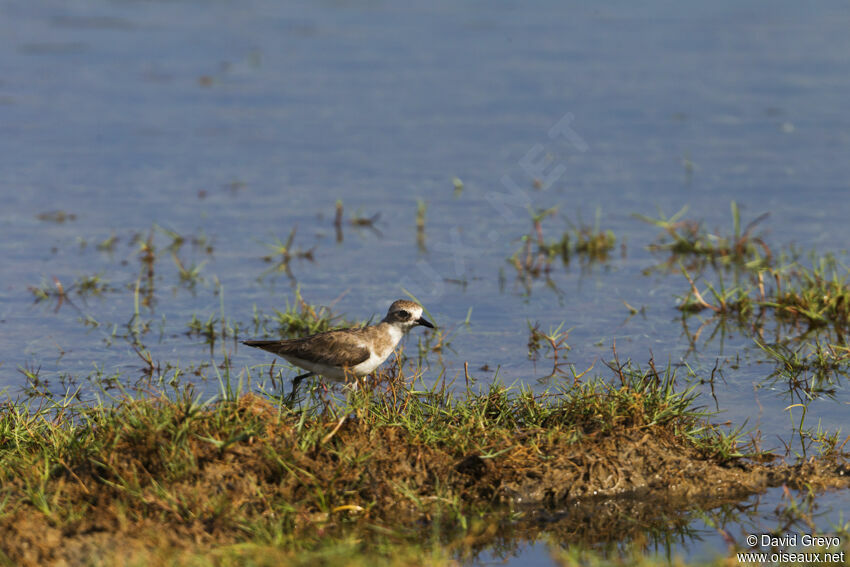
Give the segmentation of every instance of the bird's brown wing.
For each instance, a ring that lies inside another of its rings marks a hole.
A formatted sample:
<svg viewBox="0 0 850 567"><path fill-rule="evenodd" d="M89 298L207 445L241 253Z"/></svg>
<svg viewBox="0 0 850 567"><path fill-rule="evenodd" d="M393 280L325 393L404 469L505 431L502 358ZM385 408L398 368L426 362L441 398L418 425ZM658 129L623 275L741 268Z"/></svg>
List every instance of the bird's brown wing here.
<svg viewBox="0 0 850 567"><path fill-rule="evenodd" d="M371 355L369 349L365 346L355 330L348 329L344 332L336 331L330 331L303 338L284 340L256 340L242 341L246 345L263 349L282 356L290 356L315 363L341 367L353 367L368 359Z"/></svg>

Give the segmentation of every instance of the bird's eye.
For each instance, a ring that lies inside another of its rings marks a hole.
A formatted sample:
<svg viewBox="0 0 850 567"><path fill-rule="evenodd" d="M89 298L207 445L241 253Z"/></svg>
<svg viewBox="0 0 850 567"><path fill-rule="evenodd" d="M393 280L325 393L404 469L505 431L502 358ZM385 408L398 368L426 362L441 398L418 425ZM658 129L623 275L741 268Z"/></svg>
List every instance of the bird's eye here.
<svg viewBox="0 0 850 567"><path fill-rule="evenodd" d="M410 317L410 313L408 311L404 310L399 310L397 313L400 318L403 319L407 319Z"/></svg>

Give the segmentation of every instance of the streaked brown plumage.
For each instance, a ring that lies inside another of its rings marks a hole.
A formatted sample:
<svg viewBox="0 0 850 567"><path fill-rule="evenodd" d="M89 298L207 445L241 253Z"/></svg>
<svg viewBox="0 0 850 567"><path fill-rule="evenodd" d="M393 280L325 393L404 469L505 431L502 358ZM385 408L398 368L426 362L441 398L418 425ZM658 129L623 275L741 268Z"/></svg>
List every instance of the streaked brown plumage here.
<svg viewBox="0 0 850 567"><path fill-rule="evenodd" d="M302 379L314 374L318 374L333 380L344 381L348 375L361 376L369 374L388 358L404 334L411 328L418 325L434 328L432 324L422 317L422 307L413 301L397 300L390 307L385 318L376 325L359 328L336 329L302 338L282 340L246 340L242 344L266 350L284 358L292 364L310 371L295 378L294 387Z"/></svg>

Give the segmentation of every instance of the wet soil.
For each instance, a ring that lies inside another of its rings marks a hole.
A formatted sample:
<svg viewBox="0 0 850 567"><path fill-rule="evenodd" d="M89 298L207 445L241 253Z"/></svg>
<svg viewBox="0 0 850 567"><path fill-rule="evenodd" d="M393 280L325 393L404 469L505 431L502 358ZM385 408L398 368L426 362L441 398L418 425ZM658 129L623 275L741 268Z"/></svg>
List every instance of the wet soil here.
<svg viewBox="0 0 850 567"><path fill-rule="evenodd" d="M480 518L487 527L465 531L465 545L472 550L508 538L531 538L542 531L557 532L564 541L593 542L637 537L649 526L668 527L686 519L688 511L703 510L740 500L773 486L810 487L817 491L849 487L846 459L810 460L796 464L766 464L707 455L665 426L625 428L615 434L591 434L576 442L557 427L549 430L503 430L481 440L475 452L422 441L415 432L396 425L371 426L362 419L299 423L297 415L281 415L276 407L255 396L244 396L232 414L244 432L221 447L211 442L223 428L220 418L174 416L175 430L128 424L123 430L90 431L98 449L67 454L53 463L44 485L44 504L36 506L24 473L7 475L3 491L6 502L0 522L0 558L17 565L76 565L98 563L101 558L114 565L157 549L196 550L247 541L296 547L317 544L325 537L355 532L367 540L376 530L402 540L439 527L448 537L461 534L459 517ZM174 444L174 430L181 431L181 447Z"/></svg>

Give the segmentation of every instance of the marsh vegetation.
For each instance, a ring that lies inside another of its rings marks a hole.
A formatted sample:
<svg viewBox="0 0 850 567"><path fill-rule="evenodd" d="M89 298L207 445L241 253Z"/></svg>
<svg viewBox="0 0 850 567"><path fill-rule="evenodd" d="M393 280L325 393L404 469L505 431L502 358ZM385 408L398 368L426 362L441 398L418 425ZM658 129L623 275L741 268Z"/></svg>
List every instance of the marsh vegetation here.
<svg viewBox="0 0 850 567"><path fill-rule="evenodd" d="M764 387L784 389L801 415L784 447L766 446L762 432L743 423L721 422L700 391L722 387L723 369L699 372L685 365L621 362L614 340L608 356L584 369L571 362L570 328L527 321L527 357L546 374L528 384L506 385L486 366L449 375L442 361L455 336L475 320L471 308L463 322L427 332L377 374L351 386L331 388L314 379L298 398L283 396L290 371L278 363L244 366L234 363L239 338L304 336L333 328L368 323L339 316L330 306L310 304L297 284L286 306L266 312L255 306L250 318L227 316L222 285L203 271L215 250L206 234L184 235L158 227L132 236L112 236L98 254L116 254L116 243L126 239L132 249L122 266L137 266L136 276L84 275L65 287L58 279L30 287L34 301L55 313L72 311L85 328L109 330L103 344L125 344L141 363L133 372L45 375L36 363L18 368L27 386L6 398L0 420L0 527L3 561L12 564L255 564L332 562L341 555L371 564L448 563L475 559L481 552L503 554L534 541L558 542L552 557L561 562L645 560L650 549L664 548L671 537L687 537L695 516L723 526L733 510L772 487L808 495L848 487L845 437L805 421L809 402L833 396L848 374L848 278L835 258L772 250L751 224L741 228L740 211L733 202L731 233L711 233L681 214L647 220L664 230L648 250L668 257L648 271L686 280L676 307L686 330L698 316L700 326L686 336L696 350L706 329L723 334L730 326L752 337L766 365ZM554 208L532 214L532 229L510 260L524 286L579 258L583 268L606 264L617 240L610 231L579 224L554 241L545 239L544 219L554 220ZM218 309L192 314L181 334L209 352L209 362L187 367L160 354L170 323L149 316L165 297L162 288L193 294L205 287L219 299ZM314 259L314 249L297 248L294 228L286 240L259 244L271 252L257 257L260 282L281 272L294 282L290 263ZM133 297L133 311L125 323L102 321L87 313L89 302L123 294ZM812 508L801 508L790 492L784 526L811 526ZM425 254L426 206L419 200L414 217L417 247ZM332 224L342 236L342 205ZM730 552L747 546L729 535Z"/></svg>

